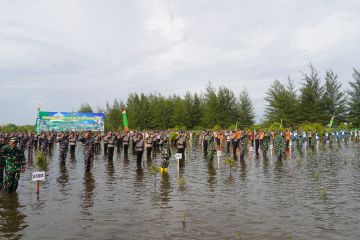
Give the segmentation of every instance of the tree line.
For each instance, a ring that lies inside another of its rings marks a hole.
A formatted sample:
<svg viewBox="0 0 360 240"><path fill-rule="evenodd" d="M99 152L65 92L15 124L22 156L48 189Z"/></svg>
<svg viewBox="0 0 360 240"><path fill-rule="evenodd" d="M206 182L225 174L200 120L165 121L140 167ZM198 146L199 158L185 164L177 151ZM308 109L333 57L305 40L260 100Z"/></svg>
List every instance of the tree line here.
<svg viewBox="0 0 360 240"><path fill-rule="evenodd" d="M147 95L143 93L130 93L125 103L116 99L111 103L107 102L105 106L96 108L96 112L105 112L105 131L122 129L121 107L125 107L127 111L130 129L217 129L221 128L236 129L242 129L252 126L255 122L255 116L253 103L246 89L242 90L238 96L230 89L224 86L215 87L210 82L202 92L198 93L187 92L184 96L175 95L165 96L159 93L152 93ZM272 83L266 92L265 100L266 104L262 121L260 125L266 127L270 126L297 127L309 123L313 124L317 123L323 126L327 125L334 115L334 127L345 123L351 127L360 127L360 72L354 68L349 84L349 89L344 89L338 78L337 74L331 69L327 70L323 79L320 76L320 72L310 63L307 71L302 73L302 77L297 86L294 80L289 77L286 81L282 82L276 79ZM31 131L34 126L17 126L13 124L0 126L0 132ZM93 112L93 108L88 103L84 102L77 111L82 112Z"/></svg>
<svg viewBox="0 0 360 240"><path fill-rule="evenodd" d="M334 124L338 125L342 123L347 123L357 127L360 125L359 112L360 114L360 72L353 68L353 81L349 81L350 89L344 91L336 73L330 69L326 71L324 81L321 80L319 73L314 66L310 63L308 72L302 72L303 78L299 90L297 91L293 80L289 79L285 84L275 80L267 91L265 99L267 103L265 111L265 122L268 124L282 121L285 126L289 127L298 126L299 124L308 122L313 123L318 123L325 125L329 123L333 115L334 117Z"/></svg>
<svg viewBox="0 0 360 240"><path fill-rule="evenodd" d="M254 124L255 117L253 103L246 89L242 90L238 96L230 89L224 86L214 87L210 82L202 93L187 93L182 97L177 95L165 96L159 93L152 93L147 95L142 93L131 93L125 103L116 99L112 104L107 103L105 108L96 110L105 113L105 122L106 130L116 130L122 127L120 107L126 106L130 129L181 129L246 128ZM285 127L295 127L305 123L318 123L324 125L328 124L333 115L335 126L345 122L355 127L360 127L360 73L357 69L353 69L353 79L349 83L350 89L344 90L338 79L338 75L331 69L326 71L324 79L321 79L319 71L310 63L307 72L302 72L302 77L300 85L296 86L293 79L289 78L285 83L275 79L267 91L265 99L266 103L264 115L263 125L268 126L274 123L280 123ZM93 110L89 104L85 103L78 110L88 112Z"/></svg>
<svg viewBox="0 0 360 240"><path fill-rule="evenodd" d="M164 96L159 93L152 93L148 95L135 93L131 93L128 97L126 104L115 99L113 104L107 103L104 109L100 108L96 111L105 112L105 124L106 130L118 130L122 122L120 108L125 106L126 108L130 129L193 129L226 128L230 126L240 128L244 128L253 125L255 116L252 102L246 89L242 90L237 98L232 90L223 86L216 88L209 83L204 92L200 94L187 92L184 97L176 95ZM91 106L87 103L83 103L79 110L83 112L92 112Z"/></svg>

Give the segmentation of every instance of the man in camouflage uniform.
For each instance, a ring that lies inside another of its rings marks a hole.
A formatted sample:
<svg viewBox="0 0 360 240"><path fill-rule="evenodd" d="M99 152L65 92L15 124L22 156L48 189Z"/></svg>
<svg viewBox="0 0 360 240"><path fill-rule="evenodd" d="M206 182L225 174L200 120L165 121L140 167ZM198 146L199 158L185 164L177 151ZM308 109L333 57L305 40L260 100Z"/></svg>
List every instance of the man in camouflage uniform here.
<svg viewBox="0 0 360 240"><path fill-rule="evenodd" d="M270 134L269 132L265 132L264 135L264 137L262 141L261 142L261 148L263 152L263 156L265 157L269 148L270 141L271 139Z"/></svg>
<svg viewBox="0 0 360 240"><path fill-rule="evenodd" d="M216 149L215 146L215 141L213 137L212 136L208 142L207 155L207 159L210 161L212 161L215 154Z"/></svg>
<svg viewBox="0 0 360 240"><path fill-rule="evenodd" d="M84 157L85 167L85 171L90 171L91 167L91 163L93 159L94 155L94 150L93 143L94 145L94 140L92 137L92 136L91 132L85 132L83 137L82 137L78 140L83 143L84 149Z"/></svg>
<svg viewBox="0 0 360 240"><path fill-rule="evenodd" d="M284 155L285 151L285 139L283 137L281 131L280 133L276 133L275 138L275 154L277 155L278 159L282 159Z"/></svg>
<svg viewBox="0 0 360 240"><path fill-rule="evenodd" d="M26 148L28 152L28 160L31 160L33 156L34 140L34 135L33 133L29 133L28 135L28 139Z"/></svg>
<svg viewBox="0 0 360 240"><path fill-rule="evenodd" d="M39 140L40 150L45 156L48 152L49 146L49 141L45 133L42 133L40 136Z"/></svg>
<svg viewBox="0 0 360 240"><path fill-rule="evenodd" d="M62 164L63 163L65 162L68 150L69 142L69 137L63 133L60 133L55 141L59 143L59 158Z"/></svg>
<svg viewBox="0 0 360 240"><path fill-rule="evenodd" d="M240 152L240 160L244 160L245 157L247 153L248 138L248 134L245 132L244 131L241 135L239 142Z"/></svg>
<svg viewBox="0 0 360 240"><path fill-rule="evenodd" d="M20 172L24 172L25 168L25 158L24 153L21 149L17 147L17 138L11 138L9 145L4 146L1 150L0 157L2 166L5 162L4 169L4 178L0 180L2 186L6 191L11 192L16 191L18 185L18 181L20 177ZM1 178L3 176L1 173Z"/></svg>
<svg viewBox="0 0 360 240"><path fill-rule="evenodd" d="M169 162L169 160L171 156L171 152L170 147L168 141L164 141L161 147L161 157L163 160L161 164L161 167L164 168L168 168Z"/></svg>

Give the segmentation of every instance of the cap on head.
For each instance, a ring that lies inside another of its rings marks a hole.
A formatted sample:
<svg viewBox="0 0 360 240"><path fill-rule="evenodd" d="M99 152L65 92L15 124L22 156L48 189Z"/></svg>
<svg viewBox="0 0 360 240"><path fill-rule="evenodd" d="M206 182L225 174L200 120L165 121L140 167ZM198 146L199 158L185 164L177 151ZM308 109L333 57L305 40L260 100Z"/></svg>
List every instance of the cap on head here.
<svg viewBox="0 0 360 240"><path fill-rule="evenodd" d="M17 143L18 141L16 137L12 137L10 140L10 144L13 143Z"/></svg>

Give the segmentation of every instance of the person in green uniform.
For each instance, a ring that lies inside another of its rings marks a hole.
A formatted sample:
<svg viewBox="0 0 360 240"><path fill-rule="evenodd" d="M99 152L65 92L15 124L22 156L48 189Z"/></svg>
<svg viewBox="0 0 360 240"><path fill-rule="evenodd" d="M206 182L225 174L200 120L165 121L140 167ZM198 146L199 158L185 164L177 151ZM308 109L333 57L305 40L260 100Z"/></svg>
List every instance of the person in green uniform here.
<svg viewBox="0 0 360 240"><path fill-rule="evenodd" d="M161 147L161 156L162 160L161 167L164 168L168 168L170 162L171 152L168 140L166 139L163 143Z"/></svg>
<svg viewBox="0 0 360 240"><path fill-rule="evenodd" d="M11 138L9 143L10 144L3 147L0 154L1 162L5 163L4 171L3 188L5 191L12 192L16 191L20 177L20 173L24 172L25 170L25 158L23 150L17 147L17 138Z"/></svg>
<svg viewBox="0 0 360 240"><path fill-rule="evenodd" d="M214 138L212 136L208 142L207 155L207 159L210 161L212 161L214 157L216 151L215 142Z"/></svg>
<svg viewBox="0 0 360 240"><path fill-rule="evenodd" d="M284 154L285 152L285 139L282 135L284 134L281 132L277 132L275 135L275 152L277 156L278 159L281 159L286 156Z"/></svg>

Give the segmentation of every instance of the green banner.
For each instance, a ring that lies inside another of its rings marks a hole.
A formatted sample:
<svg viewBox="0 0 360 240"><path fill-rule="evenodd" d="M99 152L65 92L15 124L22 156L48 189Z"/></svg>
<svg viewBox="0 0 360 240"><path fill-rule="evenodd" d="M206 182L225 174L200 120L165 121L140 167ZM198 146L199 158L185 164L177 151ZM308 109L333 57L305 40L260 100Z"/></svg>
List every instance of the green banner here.
<svg viewBox="0 0 360 240"><path fill-rule="evenodd" d="M38 114L35 127L37 132L46 131L104 131L104 113L93 113L71 112L48 112L38 111Z"/></svg>

